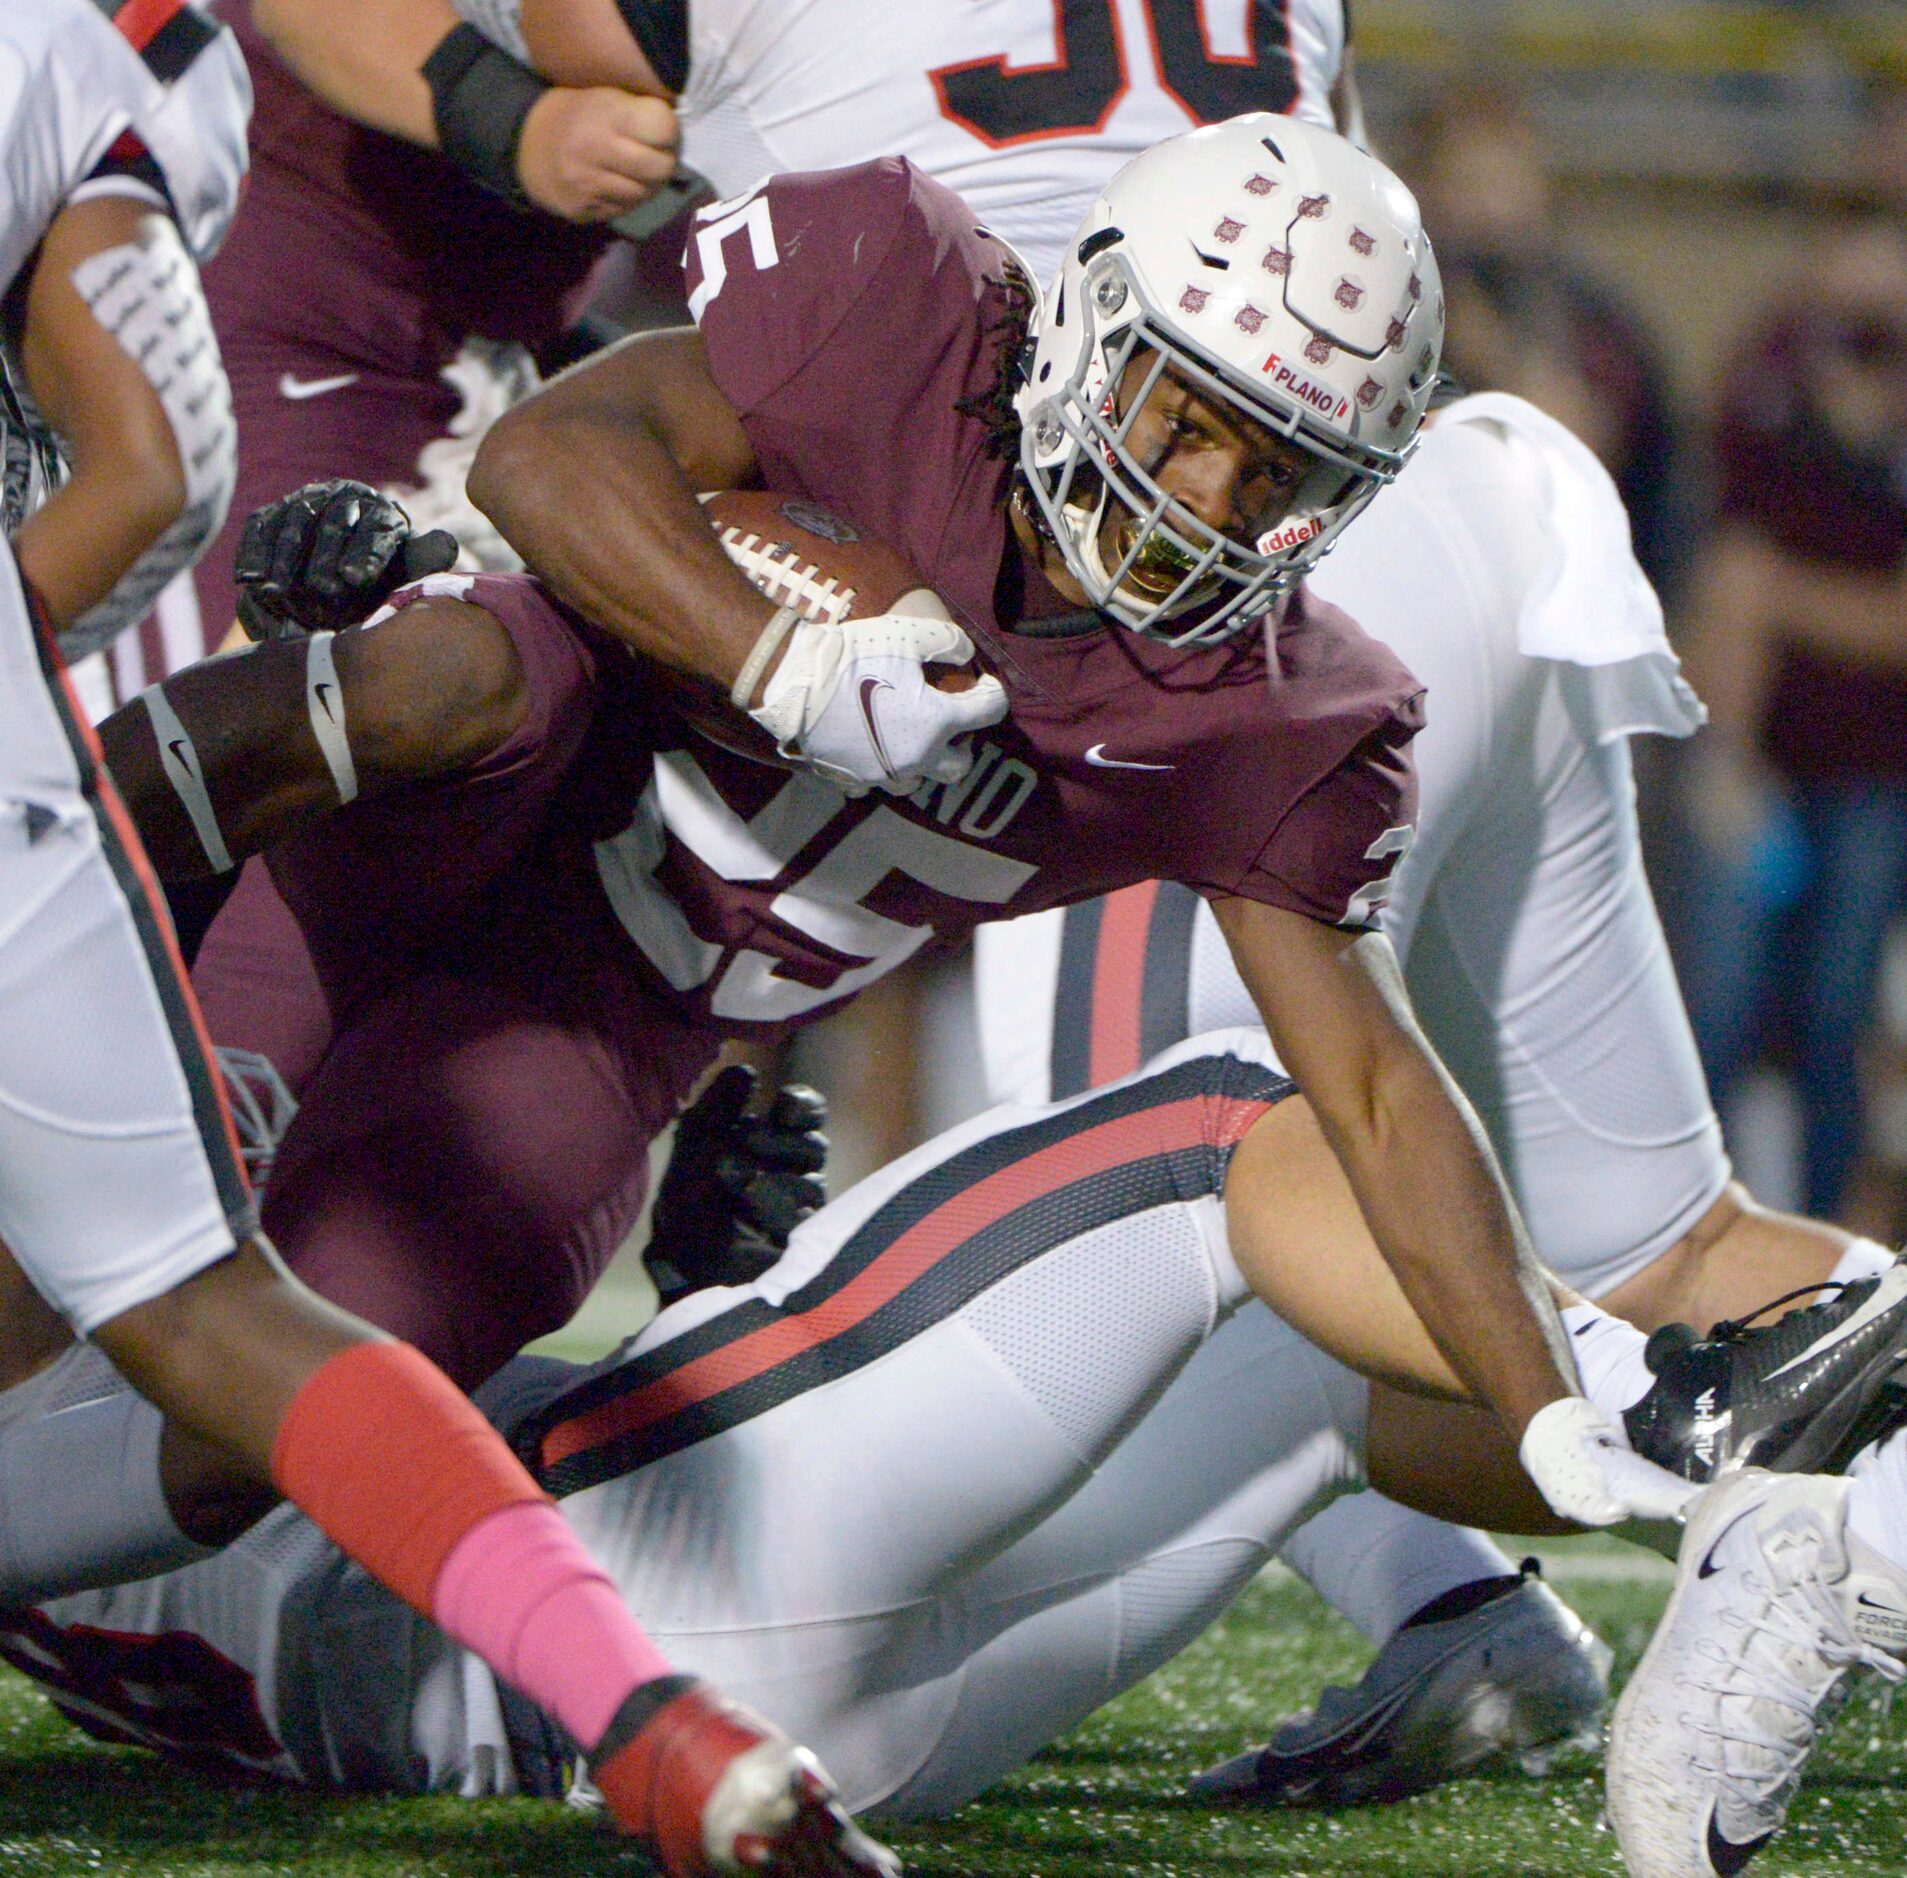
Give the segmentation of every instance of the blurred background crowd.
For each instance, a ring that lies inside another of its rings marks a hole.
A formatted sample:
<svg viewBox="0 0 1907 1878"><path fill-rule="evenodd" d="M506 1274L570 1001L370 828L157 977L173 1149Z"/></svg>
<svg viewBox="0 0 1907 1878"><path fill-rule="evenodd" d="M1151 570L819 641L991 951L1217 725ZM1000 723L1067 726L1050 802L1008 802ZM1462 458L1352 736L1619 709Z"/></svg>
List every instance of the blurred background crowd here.
<svg viewBox="0 0 1907 1878"><path fill-rule="evenodd" d="M1519 392L1568 424L1600 454L1628 503L1637 547L1711 724L1686 747L1637 744L1642 820L1699 1040L1739 1167L1758 1195L1899 1243L1907 1233L1907 12L1901 0L1352 0L1352 41L1372 146L1418 191L1450 293L1448 365L1469 388ZM440 378L402 300L350 310L367 358L395 348L389 383L314 362L300 383L277 367L333 335L304 329L326 313L277 285L282 256L255 254L256 211L206 276L244 423L254 404L274 428L251 432L261 500L338 463L307 458L309 395L357 386L325 407L335 426L366 393L361 457L420 468L457 492L479 427L516 393L531 353L506 346L460 385L471 348ZM545 372L563 360L566 285L586 283L606 233L543 222L570 245L534 275L509 259L539 228L486 202L433 158L379 138L376 166L266 52L250 26L266 0L217 0L241 28L261 86L252 204L270 195L292 230L328 149L374 212L383 195L436 195L429 261L459 301L449 324L523 338ZM836 1188L979 1105L977 1047L960 967L887 977L798 1045L791 1068L823 1086L835 1104ZM232 598L217 552L97 674L101 704L216 642ZM672 280L681 222L637 250L621 243L600 275L594 317L646 324L683 316ZM547 305L503 307L520 278L553 281ZM441 521L429 486L408 500L420 528Z"/></svg>

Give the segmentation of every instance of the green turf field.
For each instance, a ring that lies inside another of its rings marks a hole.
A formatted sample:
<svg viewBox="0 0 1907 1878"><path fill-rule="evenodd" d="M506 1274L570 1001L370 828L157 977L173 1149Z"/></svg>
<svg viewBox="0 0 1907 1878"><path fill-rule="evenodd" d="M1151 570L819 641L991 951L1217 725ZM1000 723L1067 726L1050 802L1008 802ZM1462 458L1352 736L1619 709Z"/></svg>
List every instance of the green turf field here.
<svg viewBox="0 0 1907 1878"><path fill-rule="evenodd" d="M1619 1872L1610 1838L1597 1828L1601 1786L1589 1756L1575 1756L1541 1782L1510 1774L1466 1783L1398 1807L1332 1815L1216 1816L1184 1807L1175 1796L1185 1773L1262 1735L1264 1720L1305 1699L1321 1677L1353 1673L1365 1651L1293 1581L1258 1585L1219 1631L989 1797L943 1825L892 1834L919 1878L1329 1878L1360 1873L1399 1878L1560 1878ZM332 1878L642 1878L649 1866L584 1819L541 1804L322 1800L251 1790L212 1791L140 1754L94 1747L77 1737L17 1678L0 1684L0 1874L128 1874L135 1878L234 1878L239 1874L323 1875ZM1907 1716L1890 1718L1872 1694L1860 1694L1823 1750L1786 1834L1752 1869L1758 1878L1899 1874L1907 1870ZM1634 1661L1661 1596L1661 1579L1610 1544L1551 1553L1562 1588L1619 1651L1619 1673Z"/></svg>

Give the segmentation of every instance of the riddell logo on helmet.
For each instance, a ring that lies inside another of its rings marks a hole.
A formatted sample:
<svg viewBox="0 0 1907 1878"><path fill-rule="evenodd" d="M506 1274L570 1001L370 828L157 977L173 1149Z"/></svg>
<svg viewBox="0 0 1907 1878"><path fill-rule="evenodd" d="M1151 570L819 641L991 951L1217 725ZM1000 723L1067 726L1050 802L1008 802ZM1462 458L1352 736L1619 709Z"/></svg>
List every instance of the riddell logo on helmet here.
<svg viewBox="0 0 1907 1878"><path fill-rule="evenodd" d="M1323 522L1314 517L1287 523L1260 536L1257 542L1257 552L1267 555L1293 548L1323 533Z"/></svg>
<svg viewBox="0 0 1907 1878"><path fill-rule="evenodd" d="M1339 421L1349 413L1351 401L1294 368L1276 352L1269 355L1262 369L1274 385L1289 392L1299 400L1328 418Z"/></svg>

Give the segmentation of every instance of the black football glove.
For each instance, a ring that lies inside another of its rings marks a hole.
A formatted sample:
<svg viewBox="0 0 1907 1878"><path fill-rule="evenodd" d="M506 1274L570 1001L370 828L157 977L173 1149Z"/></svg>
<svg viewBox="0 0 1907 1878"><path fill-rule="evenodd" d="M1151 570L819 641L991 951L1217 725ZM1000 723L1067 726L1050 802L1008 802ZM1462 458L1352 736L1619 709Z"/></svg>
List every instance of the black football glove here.
<svg viewBox="0 0 1907 1878"><path fill-rule="evenodd" d="M452 567L458 553L456 539L443 529L413 537L408 517L399 505L362 482L338 479L307 485L253 513L244 524L235 558L238 619L253 641L341 630L370 616L397 586Z"/></svg>
<svg viewBox="0 0 1907 1878"><path fill-rule="evenodd" d="M826 1105L817 1091L796 1085L784 1086L764 1114L746 1113L756 1087L756 1072L742 1064L725 1068L678 1122L672 1155L655 1201L648 1259L664 1300L713 1284L747 1284L779 1259L795 1226L820 1207L825 1197L821 1172L826 1160Z"/></svg>

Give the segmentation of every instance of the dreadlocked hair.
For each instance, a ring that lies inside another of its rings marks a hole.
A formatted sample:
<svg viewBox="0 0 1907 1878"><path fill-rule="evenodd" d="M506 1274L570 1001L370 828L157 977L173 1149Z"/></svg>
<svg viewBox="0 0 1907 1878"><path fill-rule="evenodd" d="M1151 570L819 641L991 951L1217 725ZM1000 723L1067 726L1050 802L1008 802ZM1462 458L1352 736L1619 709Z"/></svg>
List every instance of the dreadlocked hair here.
<svg viewBox="0 0 1907 1878"><path fill-rule="evenodd" d="M1022 381L1032 315L1038 296L1018 265L1009 265L999 282L998 311L983 331L982 344L992 341L997 347L993 381L986 389L957 400L954 408L962 415L976 419L986 432L985 453L1008 462L1017 460L1021 426L1013 404Z"/></svg>

